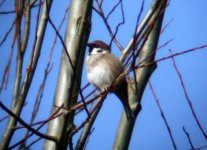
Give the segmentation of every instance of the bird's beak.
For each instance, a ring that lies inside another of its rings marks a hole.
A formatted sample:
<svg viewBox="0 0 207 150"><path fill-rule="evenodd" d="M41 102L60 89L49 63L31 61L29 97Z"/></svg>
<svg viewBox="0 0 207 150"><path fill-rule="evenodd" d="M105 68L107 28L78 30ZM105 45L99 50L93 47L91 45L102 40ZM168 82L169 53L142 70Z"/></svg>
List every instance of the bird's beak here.
<svg viewBox="0 0 207 150"><path fill-rule="evenodd" d="M91 48L92 44L91 46L91 43L87 43L86 46L90 48Z"/></svg>

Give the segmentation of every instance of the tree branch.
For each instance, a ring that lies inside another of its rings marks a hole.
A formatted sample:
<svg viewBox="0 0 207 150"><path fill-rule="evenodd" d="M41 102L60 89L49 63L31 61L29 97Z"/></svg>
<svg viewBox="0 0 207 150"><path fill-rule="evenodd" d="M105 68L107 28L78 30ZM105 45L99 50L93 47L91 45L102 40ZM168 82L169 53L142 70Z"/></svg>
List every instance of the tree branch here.
<svg viewBox="0 0 207 150"><path fill-rule="evenodd" d="M147 38L147 39L140 53L139 57L139 61L141 61L146 60L142 63L144 64L148 62L153 62L155 55L156 54L152 55L151 52L157 49L157 46L161 28L164 13L163 9L165 9L167 2L167 0L155 0L152 5L150 12L153 11L156 11L149 16L153 15L156 19L158 16L158 21L157 19L155 23L152 30ZM136 95L133 90L129 90L129 97L130 105L136 117L139 113L141 109L141 105L140 105L143 93L147 83L156 66L155 64L153 65L137 69L136 72L136 76L138 92ZM120 122L119 129L118 129L113 149L116 150L116 149L123 150L128 149L135 121L129 122L128 122L126 118L125 113L122 113L122 118ZM124 56L128 53L128 49L131 49L131 46L134 46L130 44L135 39L132 39L127 47L125 52L121 58L120 59L120 60L124 60ZM144 27L143 23L145 23L149 22L145 20L147 20L151 18L151 17L145 17L144 21L141 26L142 28ZM139 29L137 33L141 33ZM159 13L162 12L162 14ZM150 55L150 57L147 55Z"/></svg>
<svg viewBox="0 0 207 150"><path fill-rule="evenodd" d="M67 29L65 36L64 43L61 42L63 46L63 50L58 78L58 83L56 87L55 95L54 100L54 106L59 106L62 102L66 108L70 108L76 102L78 97L76 93L81 92L79 87L81 82L80 82L83 63L86 45L90 31L90 20L92 8L92 0L72 0L70 6L69 18L68 22ZM64 116L59 117L51 121L49 125L47 133L58 138L61 142L59 144L46 140L44 146L45 149L51 149L49 150L58 149L66 149L68 145L68 136L72 130L73 126L74 111L70 110L68 114Z"/></svg>
<svg viewBox="0 0 207 150"><path fill-rule="evenodd" d="M56 142L58 142L57 139L54 138L54 137L43 134L40 132L39 132L30 126L19 117L17 116L11 111L0 101L0 107L5 111L11 116L14 118L21 124L26 128L32 132L33 133L42 138Z"/></svg>
<svg viewBox="0 0 207 150"><path fill-rule="evenodd" d="M35 41L33 47L32 56L30 60L29 66L28 68L20 90L19 93L17 100L13 102L13 106L12 111L16 116L20 116L22 109L26 99L27 93L28 95L29 87L31 86L31 82L35 71L40 54L40 52L44 36L46 28L47 22L47 18L46 3L44 6L44 9L42 10L41 19L39 24L37 24L38 28L36 28L36 32ZM5 131L3 140L2 140L0 149L4 149L8 148L9 142L10 142L14 132L15 127L17 123L17 120L14 118L12 117L11 116L7 126L6 131ZM50 0L48 0L48 4L49 8L50 8L52 1ZM40 15L37 15L37 19L38 21L38 16ZM39 5L39 9L40 7L42 5Z"/></svg>

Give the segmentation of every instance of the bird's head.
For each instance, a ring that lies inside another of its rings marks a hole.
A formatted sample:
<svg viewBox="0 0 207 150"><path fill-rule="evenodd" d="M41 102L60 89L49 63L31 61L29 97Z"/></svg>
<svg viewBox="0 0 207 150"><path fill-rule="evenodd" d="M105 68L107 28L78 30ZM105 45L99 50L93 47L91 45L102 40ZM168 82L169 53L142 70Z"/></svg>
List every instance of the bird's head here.
<svg viewBox="0 0 207 150"><path fill-rule="evenodd" d="M91 55L95 54L99 54L110 53L111 52L110 48L107 44L102 41L98 40L96 40L92 42L87 44L87 45L89 48L89 54Z"/></svg>

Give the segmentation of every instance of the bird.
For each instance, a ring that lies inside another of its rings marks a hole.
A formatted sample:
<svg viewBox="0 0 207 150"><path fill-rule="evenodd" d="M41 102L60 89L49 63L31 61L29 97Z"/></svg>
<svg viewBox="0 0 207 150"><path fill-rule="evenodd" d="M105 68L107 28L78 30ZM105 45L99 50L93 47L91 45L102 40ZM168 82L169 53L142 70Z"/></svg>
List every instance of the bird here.
<svg viewBox="0 0 207 150"><path fill-rule="evenodd" d="M123 71L123 66L119 59L114 56L111 52L110 46L100 40L96 40L86 45L89 47L89 54L86 59L87 77L90 83L94 85L99 91L103 91L109 88ZM114 93L120 100L124 108L127 120L130 121L134 120L134 116L130 107L128 97L128 90L126 77L120 79L120 81L109 89L110 91L108 92Z"/></svg>

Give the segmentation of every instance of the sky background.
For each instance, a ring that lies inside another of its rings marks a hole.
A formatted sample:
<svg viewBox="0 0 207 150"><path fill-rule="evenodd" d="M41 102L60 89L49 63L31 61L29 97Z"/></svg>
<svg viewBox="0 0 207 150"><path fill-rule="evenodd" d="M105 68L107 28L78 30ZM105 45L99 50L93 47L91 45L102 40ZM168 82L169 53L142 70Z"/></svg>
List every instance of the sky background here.
<svg viewBox="0 0 207 150"><path fill-rule="evenodd" d="M150 80L158 98L172 132L176 145L179 150L185 150L190 149L190 145L182 129L183 125L189 133L195 147L207 146L207 142L196 124L186 100L179 78L173 66L172 60L168 59L158 63L158 65ZM173 20L167 28L161 35L159 45L163 44L172 38L174 40L156 53L156 60L170 55L169 48L175 53L179 52L199 46L207 44L207 17L206 12L207 0L172 0L166 11L163 23L165 26L172 18ZM132 150L160 150L173 149L172 143L161 115L148 84L142 98L142 110L137 119L129 149ZM175 60L178 68L181 73L188 94L195 110L197 116L206 133L207 133L207 96L206 92L207 86L207 80L206 76L207 72L207 48L175 57ZM121 103L113 94L109 94L104 104L94 125L94 129L86 149L88 150L95 149L104 150L111 149L113 144L119 122L120 117L123 110ZM27 103L21 115L24 120L28 122L30 117L39 86L43 79L44 72L52 45L55 33L49 24L48 26L42 49L40 58L31 88L27 97ZM53 68L48 77L41 106L36 121L46 119L50 114L57 78L62 47L58 39L52 58ZM141 0L124 0L125 24L121 27L117 37L121 44L125 47L131 38L135 29L136 21L141 5ZM92 24L92 28L89 41L100 39L107 43L111 40L108 32L101 18L93 10ZM0 94L0 99L7 107L11 107L11 103L15 74L16 49L15 49L12 62L8 88ZM60 1L54 0L50 15L57 27L60 23L66 9L71 2L64 0ZM7 62L9 56L14 29L4 44L0 49L0 79L2 79L4 68ZM37 8L32 11L31 35L25 56L24 71L25 71L30 57L35 33L34 31ZM1 40L13 21L15 16L13 13L9 15L0 15L0 40ZM108 19L114 30L116 26L120 21L120 8ZM117 1L104 1L103 6L104 11L106 15ZM13 1L7 1L0 7L0 11L10 10L14 9ZM26 130L18 130L13 138L11 145L21 139ZM78 126L84 119L87 115L83 113L76 117L75 122ZM151 0L146 0L142 18L144 17L151 4ZM6 121L0 123L0 140L2 139L3 133L6 126ZM84 65L82 81L82 86L88 83L86 76L85 63ZM45 141L41 140L30 148L32 149L40 149ZM112 51L117 57L121 54L119 50L113 43ZM64 33L66 25L65 23L60 33L64 38ZM0 109L0 118L4 117L6 113ZM84 94L88 94L93 87L91 86L86 90ZM46 126L40 131L45 132L47 128ZM33 137L28 141L32 141L38 137ZM79 136L79 134L74 139L74 144Z"/></svg>

